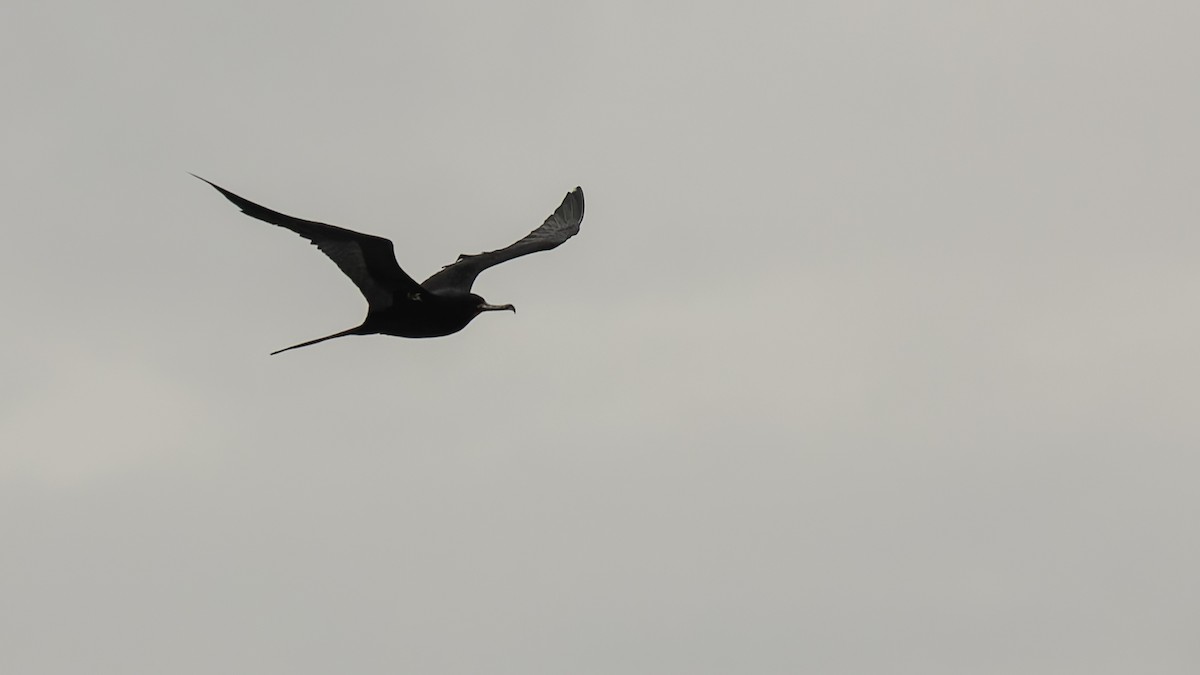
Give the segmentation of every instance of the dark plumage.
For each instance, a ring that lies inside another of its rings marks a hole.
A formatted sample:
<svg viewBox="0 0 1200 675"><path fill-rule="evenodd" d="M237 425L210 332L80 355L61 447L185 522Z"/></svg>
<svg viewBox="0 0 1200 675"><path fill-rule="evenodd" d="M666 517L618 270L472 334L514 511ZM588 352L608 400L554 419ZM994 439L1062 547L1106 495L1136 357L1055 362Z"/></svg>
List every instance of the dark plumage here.
<svg viewBox="0 0 1200 675"><path fill-rule="evenodd" d="M578 186L566 195L561 205L537 228L520 240L505 248L473 255L465 255L419 284L402 270L395 259L392 242L387 239L282 214L254 203L196 175L216 189L249 216L289 229L309 240L331 259L358 287L368 301L368 313L362 324L354 328L278 350L274 354L347 335L382 334L414 338L443 336L458 332L483 311L516 310L512 305L492 305L470 291L477 275L488 268L516 257L557 247L578 232L584 211L583 191Z"/></svg>

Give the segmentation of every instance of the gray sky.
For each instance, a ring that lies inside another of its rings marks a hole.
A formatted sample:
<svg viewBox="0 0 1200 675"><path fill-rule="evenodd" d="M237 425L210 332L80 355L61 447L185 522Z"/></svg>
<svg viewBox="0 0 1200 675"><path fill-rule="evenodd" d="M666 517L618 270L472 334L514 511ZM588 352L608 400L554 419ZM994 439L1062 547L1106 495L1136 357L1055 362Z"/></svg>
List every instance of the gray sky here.
<svg viewBox="0 0 1200 675"><path fill-rule="evenodd" d="M1193 674L1200 666L1197 380L1200 376L1198 4L1179 2L476 3L212 2L6 3L0 14L5 245L0 250L4 348L0 364L0 671L25 675L173 673L676 674ZM589 207L581 234L559 249L488 270L475 290L520 312L485 316L444 340L351 337L269 358L269 351L358 324L366 303L335 266L295 235L247 218L187 172L193 171L275 209L393 238L401 265L419 279L461 254L506 245L539 224L573 185L584 185Z"/></svg>

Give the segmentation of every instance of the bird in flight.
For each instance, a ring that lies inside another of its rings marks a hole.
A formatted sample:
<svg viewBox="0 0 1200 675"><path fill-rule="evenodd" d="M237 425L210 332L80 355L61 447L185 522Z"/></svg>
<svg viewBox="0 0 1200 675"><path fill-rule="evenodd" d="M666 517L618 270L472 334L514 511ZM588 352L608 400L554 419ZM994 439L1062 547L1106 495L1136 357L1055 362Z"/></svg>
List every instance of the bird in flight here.
<svg viewBox="0 0 1200 675"><path fill-rule="evenodd" d="M490 267L527 254L555 248L577 233L584 214L584 195L578 186L566 195L562 203L540 226L518 241L502 249L471 255L463 255L419 284L400 268L394 256L393 243L387 239L317 222L299 219L265 208L200 177L196 176L216 189L249 216L290 230L307 239L330 258L360 290L368 302L367 316L359 326L272 352L272 355L343 336L378 334L415 338L445 336L461 330L483 311L516 310L512 304L493 305L470 291L477 275Z"/></svg>

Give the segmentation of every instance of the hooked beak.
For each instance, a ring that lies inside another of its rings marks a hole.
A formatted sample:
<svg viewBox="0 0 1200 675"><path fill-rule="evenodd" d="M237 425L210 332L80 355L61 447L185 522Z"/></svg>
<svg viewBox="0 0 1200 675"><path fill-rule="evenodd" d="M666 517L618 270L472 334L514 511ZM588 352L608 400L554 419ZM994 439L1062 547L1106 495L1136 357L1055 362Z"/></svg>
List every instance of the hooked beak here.
<svg viewBox="0 0 1200 675"><path fill-rule="evenodd" d="M512 304L498 305L494 305L483 303L477 306L480 312L509 310L515 313L515 308Z"/></svg>

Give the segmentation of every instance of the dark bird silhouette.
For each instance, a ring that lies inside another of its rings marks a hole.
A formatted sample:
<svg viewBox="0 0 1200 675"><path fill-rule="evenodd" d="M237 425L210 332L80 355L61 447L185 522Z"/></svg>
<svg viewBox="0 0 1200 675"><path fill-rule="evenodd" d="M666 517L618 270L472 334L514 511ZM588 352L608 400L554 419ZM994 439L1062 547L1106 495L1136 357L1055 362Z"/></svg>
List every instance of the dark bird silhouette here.
<svg viewBox="0 0 1200 675"><path fill-rule="evenodd" d="M584 196L579 186L568 193L559 207L540 226L518 241L502 249L460 257L418 285L397 263L391 240L321 223L300 219L265 208L200 177L195 176L213 187L251 217L289 229L312 242L344 272L364 295L368 303L367 317L359 326L272 352L272 355L343 336L377 334L416 338L444 336L461 330L483 311L516 310L512 304L492 305L470 291L477 275L493 266L520 256L557 247L578 232L584 213Z"/></svg>

